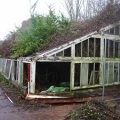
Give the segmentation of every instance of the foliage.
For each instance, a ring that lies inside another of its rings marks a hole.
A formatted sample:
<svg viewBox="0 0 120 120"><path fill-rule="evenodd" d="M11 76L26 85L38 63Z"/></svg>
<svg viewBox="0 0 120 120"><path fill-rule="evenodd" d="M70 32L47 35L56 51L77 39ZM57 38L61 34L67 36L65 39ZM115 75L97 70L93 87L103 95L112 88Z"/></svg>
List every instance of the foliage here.
<svg viewBox="0 0 120 120"><path fill-rule="evenodd" d="M70 22L63 16L62 15L60 16L55 15L55 13L54 12L50 10L48 15L44 16L38 15L34 15L31 17L32 25L25 29L18 29L17 34L16 42L15 46L13 50L13 56L14 58L22 56L25 56L42 49L45 45L49 43L56 34L64 34L65 31L69 28L70 24Z"/></svg>
<svg viewBox="0 0 120 120"><path fill-rule="evenodd" d="M69 114L69 116L64 120L111 120L109 119L113 120L116 119L114 120L119 120L120 118L119 116L111 111L110 110L110 109L106 107L103 103L99 103L95 102L97 103L89 103L81 104L79 108L76 110L75 110Z"/></svg>
<svg viewBox="0 0 120 120"><path fill-rule="evenodd" d="M0 85L5 86L10 86L8 87L13 88L14 86L11 82L11 81L6 79L3 75L0 74Z"/></svg>

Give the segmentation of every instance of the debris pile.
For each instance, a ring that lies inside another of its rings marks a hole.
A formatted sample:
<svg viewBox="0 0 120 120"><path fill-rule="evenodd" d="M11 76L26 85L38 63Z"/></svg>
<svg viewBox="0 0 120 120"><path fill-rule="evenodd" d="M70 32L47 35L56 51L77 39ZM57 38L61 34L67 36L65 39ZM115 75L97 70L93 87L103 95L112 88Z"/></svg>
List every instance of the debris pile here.
<svg viewBox="0 0 120 120"><path fill-rule="evenodd" d="M67 116L65 120L120 120L120 116L119 116L114 112L112 111L102 103L95 102L93 103L87 103L80 105L80 106L77 110L73 111Z"/></svg>

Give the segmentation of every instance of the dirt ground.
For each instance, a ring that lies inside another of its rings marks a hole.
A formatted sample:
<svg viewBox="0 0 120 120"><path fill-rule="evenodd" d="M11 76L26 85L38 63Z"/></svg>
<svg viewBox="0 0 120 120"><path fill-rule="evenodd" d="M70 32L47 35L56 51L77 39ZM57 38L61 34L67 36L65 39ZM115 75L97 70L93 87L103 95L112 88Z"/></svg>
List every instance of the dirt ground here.
<svg viewBox="0 0 120 120"><path fill-rule="evenodd" d="M40 106L39 109L36 104L35 109L34 110L33 105L29 106L31 105L26 104L26 107L25 104L19 104L11 103L5 94L5 91L0 88L0 120L22 120L20 119L25 120L63 120L68 113L73 109L75 109L77 105L74 104L70 105L53 105L55 106L49 105L37 105ZM37 110L36 108L37 107Z"/></svg>
<svg viewBox="0 0 120 120"><path fill-rule="evenodd" d="M66 116L73 110L77 109L80 105L81 104L71 104L53 105L49 105L38 103L35 101L27 101L21 98L21 93L18 89L11 85L12 84L0 82L0 120L37 120L65 120ZM116 86L111 88L105 89L105 95L111 96L112 97L111 99L117 98L116 99L118 100L106 101L105 104L109 107L110 107L112 111L118 114L120 114L120 86ZM101 88L97 90L88 90L87 93L88 93L92 96L96 95L100 95ZM12 104L6 95L7 94L13 102ZM92 94L93 93L95 94Z"/></svg>

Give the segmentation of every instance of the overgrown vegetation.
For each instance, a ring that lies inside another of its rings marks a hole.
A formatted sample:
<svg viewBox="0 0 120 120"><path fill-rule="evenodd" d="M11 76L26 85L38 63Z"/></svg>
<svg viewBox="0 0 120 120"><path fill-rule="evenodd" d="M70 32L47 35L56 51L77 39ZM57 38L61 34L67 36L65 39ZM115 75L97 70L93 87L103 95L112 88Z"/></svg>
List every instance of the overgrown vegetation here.
<svg viewBox="0 0 120 120"><path fill-rule="evenodd" d="M2 75L0 73L0 84L5 85L10 85L8 86L13 87L13 84Z"/></svg>
<svg viewBox="0 0 120 120"><path fill-rule="evenodd" d="M77 21L70 21L63 16L56 16L54 12L50 10L49 14L45 16L32 14L30 19L25 21L25 23L23 26L24 21L23 20L22 27L8 36L7 37L5 41L0 46L0 55L3 57L12 58L10 57L16 58L22 56L27 56L37 52L37 51L40 52L52 49L80 37L85 36L85 35L95 31L99 31L102 28L111 24L113 24L119 21L120 19L120 3L119 1L113 2L113 0L106 0L105 4L106 3L104 7L98 10L97 14L96 14L92 16L92 12L88 18L84 20L79 19L79 16ZM89 2L97 7L94 9L98 8L96 4L98 4L93 2L94 3ZM86 9L86 15L88 15L87 12L91 12ZM78 3L76 10L79 10L78 8L79 8ZM101 4L104 1L100 1ZM70 8L73 6L69 6ZM71 0L72 3L73 0Z"/></svg>
<svg viewBox="0 0 120 120"><path fill-rule="evenodd" d="M62 15L60 16L55 15L55 13L54 12L50 10L48 15L47 16L35 15L31 17L32 25L26 29L19 29L17 34L18 34L16 38L16 42L15 46L13 50L13 56L14 58L22 56L25 56L42 49L45 45L52 41L53 37L57 34L65 34L65 31L69 28L70 24L70 22L63 16Z"/></svg>
<svg viewBox="0 0 120 120"><path fill-rule="evenodd" d="M119 116L107 107L103 104L105 103L101 103L95 102L97 103L89 103L81 104L79 108L78 109L73 111L69 114L65 120L119 120L120 118Z"/></svg>

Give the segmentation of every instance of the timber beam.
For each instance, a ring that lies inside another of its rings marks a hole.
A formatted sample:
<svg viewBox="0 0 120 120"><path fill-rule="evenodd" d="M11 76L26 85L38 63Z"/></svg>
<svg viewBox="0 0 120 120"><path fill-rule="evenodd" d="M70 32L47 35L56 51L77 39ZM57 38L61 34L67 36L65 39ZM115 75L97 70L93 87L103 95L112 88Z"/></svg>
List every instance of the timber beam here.
<svg viewBox="0 0 120 120"><path fill-rule="evenodd" d="M69 62L74 61L80 63L85 63L83 62L87 63L94 62L92 63L96 62L100 62L101 59L98 57L56 57L58 56L54 57L50 56L52 57L45 57L38 60L39 62L42 61L55 62L55 61L58 62L56 61Z"/></svg>
<svg viewBox="0 0 120 120"><path fill-rule="evenodd" d="M117 40L118 41L119 40L120 42L120 36L119 35L115 35L105 34L102 36L106 39L111 40ZM92 37L97 38L101 38L101 34L95 34L97 35L92 35Z"/></svg>

